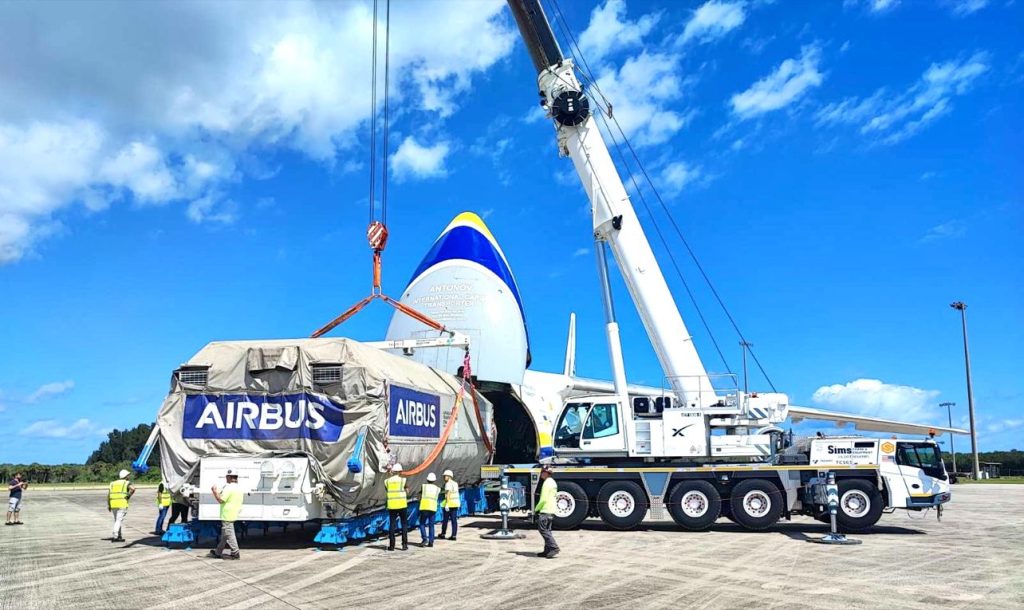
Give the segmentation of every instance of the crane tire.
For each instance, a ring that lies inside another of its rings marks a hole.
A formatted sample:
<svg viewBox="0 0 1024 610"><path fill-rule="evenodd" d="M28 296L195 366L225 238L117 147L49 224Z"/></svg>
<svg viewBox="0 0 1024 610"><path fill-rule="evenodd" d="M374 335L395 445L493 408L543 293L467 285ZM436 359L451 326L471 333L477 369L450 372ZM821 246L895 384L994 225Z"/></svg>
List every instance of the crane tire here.
<svg viewBox="0 0 1024 610"><path fill-rule="evenodd" d="M569 481L559 483L556 499L556 512L552 524L555 529L563 530L576 529L587 517L590 509L588 496L584 490L579 484Z"/></svg>
<svg viewBox="0 0 1024 610"><path fill-rule="evenodd" d="M735 522L749 530L758 531L767 529L776 523L783 513L783 496L779 489L769 481L761 479L744 479L733 487L730 499L731 517Z"/></svg>
<svg viewBox="0 0 1024 610"><path fill-rule="evenodd" d="M648 498L642 488L636 483L629 481L611 481L603 485L598 492L597 501L598 510L603 521L613 528L624 530L633 529L643 521L648 509Z"/></svg>
<svg viewBox="0 0 1024 610"><path fill-rule="evenodd" d="M668 510L676 524L686 530L693 531L703 531L709 529L720 516L722 508L721 496L713 484L703 480L684 480L674 486L668 496Z"/></svg>
<svg viewBox="0 0 1024 610"><path fill-rule="evenodd" d="M860 532L869 529L875 525L881 517L885 504L882 495L875 485L863 479L841 479L837 482L839 490L839 505L837 513L837 524L841 532Z"/></svg>

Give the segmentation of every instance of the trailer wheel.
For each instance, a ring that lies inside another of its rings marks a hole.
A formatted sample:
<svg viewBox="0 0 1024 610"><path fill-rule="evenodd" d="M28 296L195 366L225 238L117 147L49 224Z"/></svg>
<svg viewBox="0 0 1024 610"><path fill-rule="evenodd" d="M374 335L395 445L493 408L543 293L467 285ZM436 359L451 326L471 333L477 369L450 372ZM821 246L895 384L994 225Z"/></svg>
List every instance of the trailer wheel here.
<svg viewBox="0 0 1024 610"><path fill-rule="evenodd" d="M607 524L617 529L625 530L634 528L642 522L646 514L648 506L647 496L638 484L628 481L611 481L602 486L597 496L598 508L602 520Z"/></svg>
<svg viewBox="0 0 1024 610"><path fill-rule="evenodd" d="M868 481L857 479L838 480L839 493L839 508L837 512L837 523L842 530L852 532L858 532L866 530L875 525L881 517L884 507L884 502L878 489Z"/></svg>
<svg viewBox="0 0 1024 610"><path fill-rule="evenodd" d="M589 512L589 499L581 486L571 481L560 482L556 498L556 510L553 522L553 528L564 530L577 528L586 518Z"/></svg>
<svg viewBox="0 0 1024 610"><path fill-rule="evenodd" d="M758 531L766 529L778 521L783 510L781 493L778 488L769 481L758 479L744 479L734 486L730 499L731 515L734 521L747 529Z"/></svg>
<svg viewBox="0 0 1024 610"><path fill-rule="evenodd" d="M699 480L683 481L675 485L669 495L668 502L668 509L674 521L684 529L691 531L702 531L710 528L721 514L722 502L717 489L707 481Z"/></svg>

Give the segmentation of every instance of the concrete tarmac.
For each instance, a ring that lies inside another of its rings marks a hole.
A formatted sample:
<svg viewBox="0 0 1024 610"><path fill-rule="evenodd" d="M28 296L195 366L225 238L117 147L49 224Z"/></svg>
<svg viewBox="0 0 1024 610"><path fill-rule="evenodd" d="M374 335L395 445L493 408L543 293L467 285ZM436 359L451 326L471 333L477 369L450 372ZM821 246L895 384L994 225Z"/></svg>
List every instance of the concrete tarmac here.
<svg viewBox="0 0 1024 610"><path fill-rule="evenodd" d="M14 609L211 607L241 609L370 607L517 608L745 608L1023 608L1024 596L1024 485L958 485L941 523L933 513L885 515L874 532L858 535L861 546L833 547L806 542L827 532L823 525L803 517L761 533L749 533L724 520L708 533L685 533L664 522L629 532L613 531L594 519L577 531L555 533L563 552L553 561L533 556L543 546L536 531L517 521L525 540L492 542L478 537L499 523L492 517L463 519L457 542L438 541L432 549L386 552L386 539L330 552L312 551L313 528L252 534L241 541L242 561L205 558L210 540L190 551L165 549L151 530L156 516L152 491L141 491L130 508L124 543L109 542L112 519L105 509L105 493L93 491L27 491L22 525L0 528L0 609ZM410 533L410 541L419 542L419 533Z"/></svg>

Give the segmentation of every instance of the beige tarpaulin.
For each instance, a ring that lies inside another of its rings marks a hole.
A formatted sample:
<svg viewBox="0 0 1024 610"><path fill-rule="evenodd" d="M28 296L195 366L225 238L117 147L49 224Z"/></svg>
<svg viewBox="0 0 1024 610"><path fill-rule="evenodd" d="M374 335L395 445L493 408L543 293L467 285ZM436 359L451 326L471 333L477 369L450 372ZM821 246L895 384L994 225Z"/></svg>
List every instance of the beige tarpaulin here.
<svg viewBox="0 0 1024 610"><path fill-rule="evenodd" d="M197 483L197 465L202 456L307 454L318 479L339 502L342 518L384 507L383 472L396 460L408 469L420 464L437 444L457 402L461 380L421 364L353 341L332 338L320 339L214 342L201 349L172 377L171 388L159 412L161 466L165 484L175 491L186 483ZM431 466L408 482L414 490L430 473L451 469L461 483L479 482L480 467L489 460L468 388L464 400L458 402L459 414L442 452ZM492 405L478 393L477 397L486 430L493 430ZM361 471L353 472L347 465L351 457L361 463ZM359 456L354 454L359 436L365 436Z"/></svg>

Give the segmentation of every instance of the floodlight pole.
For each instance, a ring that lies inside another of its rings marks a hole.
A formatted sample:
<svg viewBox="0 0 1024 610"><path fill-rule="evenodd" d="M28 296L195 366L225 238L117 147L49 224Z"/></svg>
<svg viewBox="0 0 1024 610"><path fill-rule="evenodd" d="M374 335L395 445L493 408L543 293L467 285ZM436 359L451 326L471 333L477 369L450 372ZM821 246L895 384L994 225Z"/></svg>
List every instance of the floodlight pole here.
<svg viewBox="0 0 1024 610"><path fill-rule="evenodd" d="M952 430L949 433L950 439L950 448L952 456L952 473L954 474L957 472L955 447L954 446L954 436ZM957 404L954 402L943 402L938 406L947 408L948 414L949 427L952 429L952 426L951 407Z"/></svg>
<svg viewBox="0 0 1024 610"><path fill-rule="evenodd" d="M967 305L960 301L956 301L949 306L960 311L962 320L962 330L964 346L966 378L971 440L973 465L973 478L979 481L981 477L979 457L977 446L977 436L973 395L973 391L968 344L968 337L966 319L966 311Z"/></svg>

